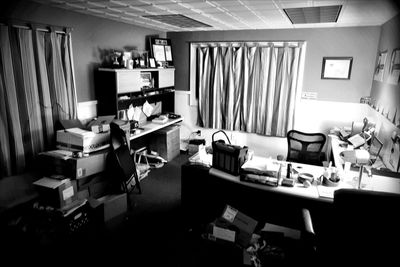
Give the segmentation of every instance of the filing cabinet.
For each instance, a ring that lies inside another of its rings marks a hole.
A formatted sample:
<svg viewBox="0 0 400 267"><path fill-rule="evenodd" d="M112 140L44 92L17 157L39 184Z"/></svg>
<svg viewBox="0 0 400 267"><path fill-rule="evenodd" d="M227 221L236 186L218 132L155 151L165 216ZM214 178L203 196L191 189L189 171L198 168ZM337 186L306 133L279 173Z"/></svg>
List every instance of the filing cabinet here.
<svg viewBox="0 0 400 267"><path fill-rule="evenodd" d="M180 151L180 140L179 125L171 125L173 126L166 127L157 131L153 133L149 146L152 151L158 152L161 157L168 161L170 161L174 158L179 155Z"/></svg>

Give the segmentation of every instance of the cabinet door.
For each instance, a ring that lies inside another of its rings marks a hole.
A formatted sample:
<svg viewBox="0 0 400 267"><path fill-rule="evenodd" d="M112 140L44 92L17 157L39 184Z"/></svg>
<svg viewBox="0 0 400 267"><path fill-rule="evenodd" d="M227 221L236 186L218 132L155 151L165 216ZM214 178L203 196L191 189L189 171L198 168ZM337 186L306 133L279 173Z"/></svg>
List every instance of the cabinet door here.
<svg viewBox="0 0 400 267"><path fill-rule="evenodd" d="M159 69L159 88L169 87L173 87L174 85L174 69Z"/></svg>
<svg viewBox="0 0 400 267"><path fill-rule="evenodd" d="M116 78L117 93L119 94L121 93L136 92L141 90L140 81L140 72L138 71L123 71L121 72L117 72L116 75L117 80Z"/></svg>

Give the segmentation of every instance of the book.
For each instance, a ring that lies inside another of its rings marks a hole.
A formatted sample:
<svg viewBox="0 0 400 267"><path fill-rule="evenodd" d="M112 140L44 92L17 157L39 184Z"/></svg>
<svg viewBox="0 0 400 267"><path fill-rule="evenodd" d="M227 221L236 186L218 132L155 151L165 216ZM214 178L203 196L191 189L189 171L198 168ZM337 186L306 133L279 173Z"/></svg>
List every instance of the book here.
<svg viewBox="0 0 400 267"><path fill-rule="evenodd" d="M154 123L163 124L167 122L168 121L168 117L164 115L162 115L158 117L153 119L152 122Z"/></svg>

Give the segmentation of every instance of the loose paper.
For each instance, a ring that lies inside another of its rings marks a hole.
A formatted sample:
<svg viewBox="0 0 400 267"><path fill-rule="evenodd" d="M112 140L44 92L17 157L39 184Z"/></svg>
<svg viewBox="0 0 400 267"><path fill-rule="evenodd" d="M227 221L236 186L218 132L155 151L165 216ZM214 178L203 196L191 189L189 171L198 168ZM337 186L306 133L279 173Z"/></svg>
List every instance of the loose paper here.
<svg viewBox="0 0 400 267"><path fill-rule="evenodd" d="M142 113L142 109L139 107L134 107L133 118L133 120L135 120L139 122L140 120L141 115Z"/></svg>
<svg viewBox="0 0 400 267"><path fill-rule="evenodd" d="M151 116L153 111L153 108L148 102L147 100L143 105L142 109L144 113L147 117L150 117Z"/></svg>
<svg viewBox="0 0 400 267"><path fill-rule="evenodd" d="M231 230L222 228L215 226L213 228L213 235L217 238L232 242L236 241L235 240L235 232Z"/></svg>
<svg viewBox="0 0 400 267"><path fill-rule="evenodd" d="M70 198L74 195L74 191L72 186L71 186L67 188L62 191L63 199L64 200L66 200Z"/></svg>
<svg viewBox="0 0 400 267"><path fill-rule="evenodd" d="M130 104L130 105L127 112L128 120L134 120L134 108L132 104Z"/></svg>

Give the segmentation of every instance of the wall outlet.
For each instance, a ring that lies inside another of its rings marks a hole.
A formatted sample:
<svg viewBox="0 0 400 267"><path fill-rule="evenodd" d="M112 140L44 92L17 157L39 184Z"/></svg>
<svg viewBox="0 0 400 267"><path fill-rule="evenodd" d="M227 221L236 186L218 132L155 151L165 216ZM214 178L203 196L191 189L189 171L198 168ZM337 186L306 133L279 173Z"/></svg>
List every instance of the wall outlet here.
<svg viewBox="0 0 400 267"><path fill-rule="evenodd" d="M302 92L302 99L315 99L313 100L317 99L317 92Z"/></svg>

